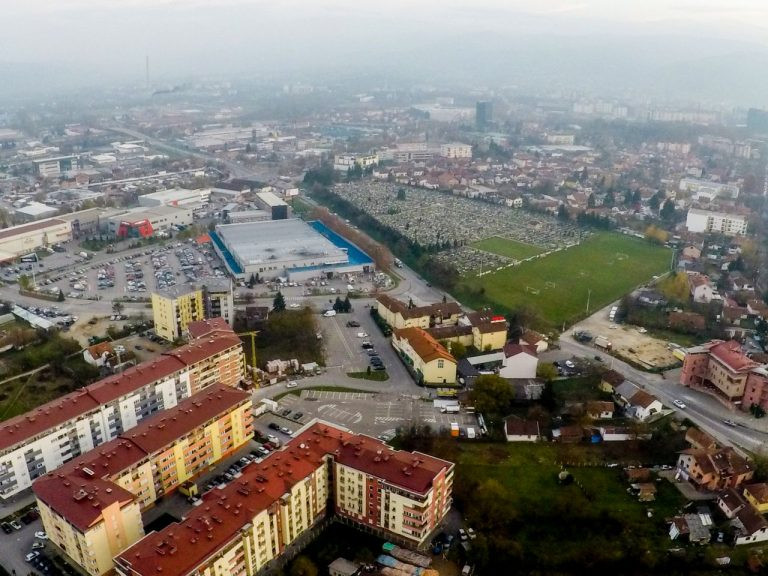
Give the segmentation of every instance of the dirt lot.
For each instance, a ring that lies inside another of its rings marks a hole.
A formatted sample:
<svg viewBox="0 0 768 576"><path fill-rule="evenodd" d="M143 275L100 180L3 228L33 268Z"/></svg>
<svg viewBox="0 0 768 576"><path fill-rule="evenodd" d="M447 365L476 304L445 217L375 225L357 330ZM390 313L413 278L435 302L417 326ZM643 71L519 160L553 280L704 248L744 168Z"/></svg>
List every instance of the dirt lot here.
<svg viewBox="0 0 768 576"><path fill-rule="evenodd" d="M593 337L604 336L608 338L613 345L613 351L616 356L627 359L651 369L658 368L666 368L678 366L680 362L675 358L667 347L668 342L654 338L647 334L641 333L639 327L628 325L618 325L611 322L608 318L610 305L573 327L574 331L581 330L589 331Z"/></svg>

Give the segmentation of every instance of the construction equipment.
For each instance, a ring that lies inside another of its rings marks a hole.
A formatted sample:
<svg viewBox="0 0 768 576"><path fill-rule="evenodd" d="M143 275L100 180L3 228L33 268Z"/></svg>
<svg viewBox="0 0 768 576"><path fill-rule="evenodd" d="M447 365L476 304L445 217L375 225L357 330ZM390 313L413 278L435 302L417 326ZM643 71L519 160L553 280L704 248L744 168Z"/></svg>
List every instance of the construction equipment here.
<svg viewBox="0 0 768 576"><path fill-rule="evenodd" d="M256 347L255 340L260 331L250 331L248 332L238 333L238 337L250 336L251 340L251 356L252 360L251 365L251 371L252 381L256 384L256 370L257 366L256 361Z"/></svg>

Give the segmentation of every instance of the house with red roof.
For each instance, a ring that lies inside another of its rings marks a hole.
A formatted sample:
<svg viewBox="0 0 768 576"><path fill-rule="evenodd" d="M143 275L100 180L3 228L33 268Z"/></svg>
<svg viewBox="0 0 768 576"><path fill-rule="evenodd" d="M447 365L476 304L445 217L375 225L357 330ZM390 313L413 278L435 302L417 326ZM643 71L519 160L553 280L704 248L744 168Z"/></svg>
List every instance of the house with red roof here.
<svg viewBox="0 0 768 576"><path fill-rule="evenodd" d="M520 344L510 341L503 347L503 354L502 365L499 371L499 377L511 379L535 379L538 365L538 355L536 347L526 344Z"/></svg>

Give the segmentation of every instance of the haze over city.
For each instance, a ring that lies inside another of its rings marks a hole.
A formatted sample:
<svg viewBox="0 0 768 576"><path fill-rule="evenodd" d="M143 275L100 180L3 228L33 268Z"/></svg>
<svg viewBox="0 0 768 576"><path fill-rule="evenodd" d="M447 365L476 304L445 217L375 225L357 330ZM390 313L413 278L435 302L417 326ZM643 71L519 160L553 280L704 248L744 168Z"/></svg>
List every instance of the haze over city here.
<svg viewBox="0 0 768 576"><path fill-rule="evenodd" d="M414 576L583 575L744 576L768 571L768 74L768 3L755 0L360 0L13 0L4 4L0 64L0 574L118 576Z"/></svg>

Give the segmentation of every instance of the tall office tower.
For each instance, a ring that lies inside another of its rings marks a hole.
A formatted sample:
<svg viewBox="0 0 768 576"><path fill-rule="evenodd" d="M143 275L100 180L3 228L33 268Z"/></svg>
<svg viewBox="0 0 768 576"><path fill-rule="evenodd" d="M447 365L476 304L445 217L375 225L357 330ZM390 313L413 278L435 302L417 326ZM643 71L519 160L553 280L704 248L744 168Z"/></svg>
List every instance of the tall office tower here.
<svg viewBox="0 0 768 576"><path fill-rule="evenodd" d="M476 126L480 131L485 129L493 122L493 105L491 101L478 101L476 104Z"/></svg>

